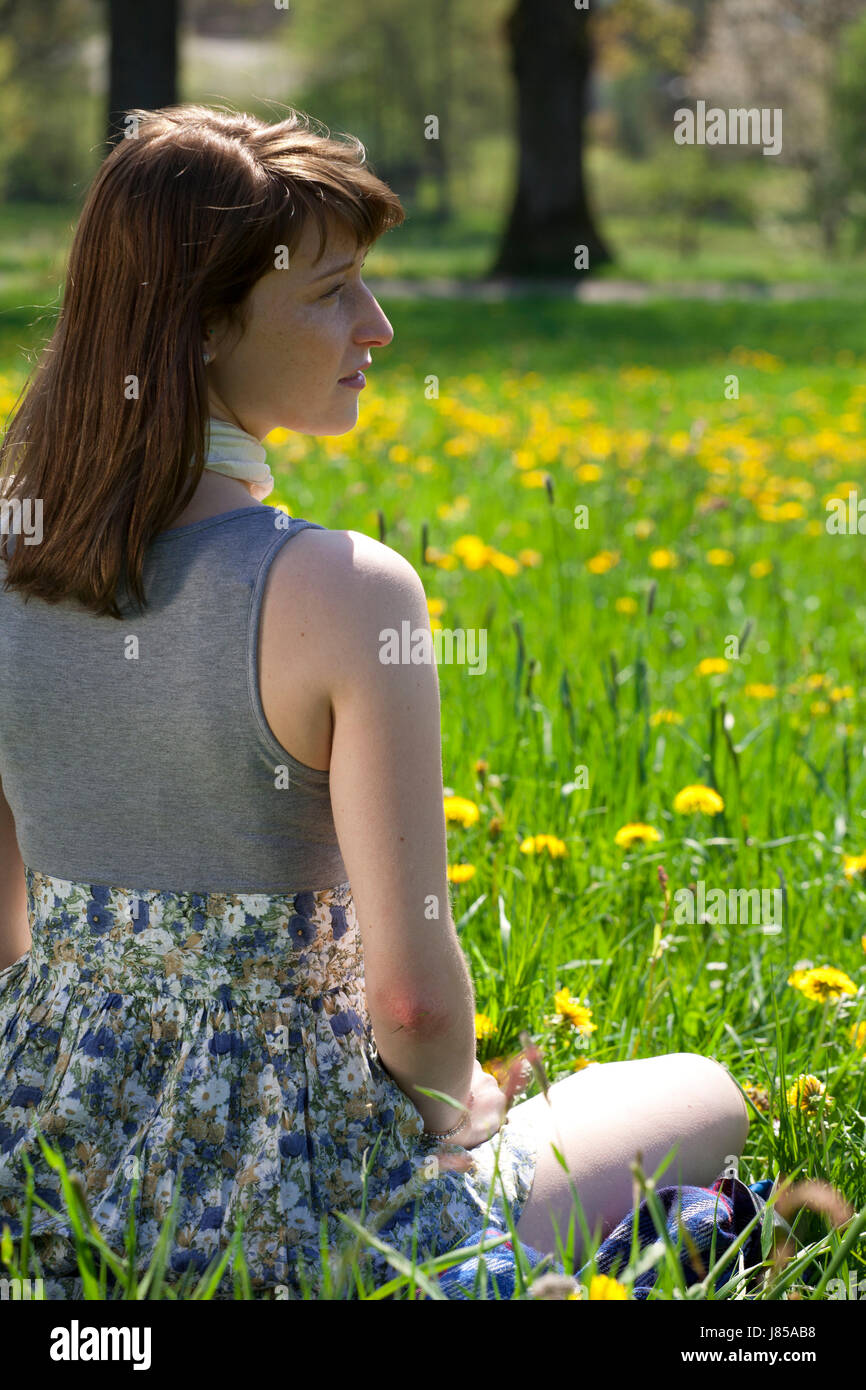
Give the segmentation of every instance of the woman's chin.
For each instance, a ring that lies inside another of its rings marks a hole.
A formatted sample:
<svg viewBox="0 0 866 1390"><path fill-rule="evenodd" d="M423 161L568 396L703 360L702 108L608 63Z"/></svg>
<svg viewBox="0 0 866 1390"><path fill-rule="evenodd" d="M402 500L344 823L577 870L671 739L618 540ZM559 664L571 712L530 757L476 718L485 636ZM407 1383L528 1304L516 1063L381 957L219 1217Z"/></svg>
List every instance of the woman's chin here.
<svg viewBox="0 0 866 1390"><path fill-rule="evenodd" d="M354 410L344 408L340 411L331 411L320 420L309 420L280 423L272 428L288 430L293 433L306 435L314 438L319 437L339 436L349 432L357 426L359 413L356 402Z"/></svg>
<svg viewBox="0 0 866 1390"><path fill-rule="evenodd" d="M339 423L333 420L331 428L321 430L316 432L323 435L338 436L349 432L354 429L358 422L358 410L356 405L354 410L350 412L352 418L347 422L346 416L347 412L343 411L343 418Z"/></svg>

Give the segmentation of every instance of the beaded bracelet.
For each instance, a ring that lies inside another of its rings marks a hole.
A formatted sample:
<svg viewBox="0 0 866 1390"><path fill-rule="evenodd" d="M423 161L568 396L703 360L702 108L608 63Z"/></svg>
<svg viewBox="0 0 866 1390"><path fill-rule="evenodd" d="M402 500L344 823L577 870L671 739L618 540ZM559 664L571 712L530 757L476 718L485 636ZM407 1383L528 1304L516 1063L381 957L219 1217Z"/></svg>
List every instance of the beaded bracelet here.
<svg viewBox="0 0 866 1390"><path fill-rule="evenodd" d="M462 1129L469 1117L469 1109L467 1108L463 1116L456 1126L446 1132L440 1133L424 1131L429 1137L440 1139L448 1139ZM470 1106L474 1098L470 1093L469 1101Z"/></svg>

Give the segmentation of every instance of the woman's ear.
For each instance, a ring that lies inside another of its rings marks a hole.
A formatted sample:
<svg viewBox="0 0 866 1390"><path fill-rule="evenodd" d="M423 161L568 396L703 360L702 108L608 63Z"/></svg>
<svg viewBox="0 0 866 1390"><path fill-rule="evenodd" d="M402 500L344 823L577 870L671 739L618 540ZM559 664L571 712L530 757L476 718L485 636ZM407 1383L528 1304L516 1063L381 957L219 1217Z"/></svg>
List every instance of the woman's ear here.
<svg viewBox="0 0 866 1390"><path fill-rule="evenodd" d="M244 326L236 318L221 317L213 318L203 325L202 334L202 349L206 361L212 361L219 353L236 345L237 340L243 336Z"/></svg>

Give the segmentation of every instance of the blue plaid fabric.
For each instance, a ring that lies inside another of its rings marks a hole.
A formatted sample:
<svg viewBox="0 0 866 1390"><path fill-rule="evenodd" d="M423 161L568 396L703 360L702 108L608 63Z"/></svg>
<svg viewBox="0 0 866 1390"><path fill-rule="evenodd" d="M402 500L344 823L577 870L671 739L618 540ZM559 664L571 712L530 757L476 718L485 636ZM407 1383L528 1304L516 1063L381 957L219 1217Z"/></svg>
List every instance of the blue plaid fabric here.
<svg viewBox="0 0 866 1390"><path fill-rule="evenodd" d="M705 1277L715 1239L715 1260L719 1260L763 1206L772 1184L768 1179L749 1187L736 1178L720 1177L711 1187L673 1186L658 1189L655 1195L665 1217L666 1229L679 1256L686 1287ZM493 1250L451 1267L439 1276L440 1286L449 1299L471 1298L479 1275L479 1262L483 1261L488 1277L486 1297L513 1299L517 1286L516 1259L510 1239ZM631 1251L634 1214L631 1210L600 1245L595 1262L596 1271L614 1276L626 1266ZM642 1251L660 1240L646 1200L638 1208L637 1240ZM743 1267L759 1264L761 1257L759 1220L740 1251ZM549 1271L564 1274L564 1269L555 1259L522 1244L521 1250L529 1269L546 1260ZM656 1281L656 1269L647 1270L635 1280L633 1298L645 1299ZM475 1231L461 1243L466 1246L476 1244L483 1238L507 1234L496 1227L489 1226ZM716 1290L726 1283L739 1264L734 1259L717 1278ZM703 1267L695 1269L691 1249L679 1233L681 1225L687 1233ZM591 1262L576 1277L589 1277Z"/></svg>

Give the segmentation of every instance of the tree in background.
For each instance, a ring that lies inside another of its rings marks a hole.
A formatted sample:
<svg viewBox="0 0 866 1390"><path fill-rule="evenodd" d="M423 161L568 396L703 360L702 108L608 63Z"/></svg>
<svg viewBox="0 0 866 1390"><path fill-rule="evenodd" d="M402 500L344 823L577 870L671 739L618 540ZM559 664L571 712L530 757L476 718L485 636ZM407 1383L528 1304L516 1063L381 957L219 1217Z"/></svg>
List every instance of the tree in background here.
<svg viewBox="0 0 866 1390"><path fill-rule="evenodd" d="M595 94L604 93L621 148L633 157L646 158L655 153L660 135L669 133L672 110L706 28L712 0L591 0L586 10L552 0L518 0L507 24L516 87L518 172L515 198L493 273L565 275L576 265L575 248L585 247L588 273L614 259L597 227L587 184L584 156L588 138L587 125ZM709 195L689 178L680 198L684 216L699 212Z"/></svg>
<svg viewBox="0 0 866 1390"><path fill-rule="evenodd" d="M302 101L317 116L358 135L369 146L376 170L411 202L425 176L435 190L435 206L426 214L442 224L452 216L458 181L464 190L463 211L471 213L480 199L472 184L484 180L483 198L491 196L481 151L496 150L513 134L516 183L505 230L491 274L567 276L573 271L575 245L587 245L591 269L611 258L594 221L583 174L584 128L592 69L591 20L586 12L555 0L442 0L435 6L407 11L406 0L370 0L362 9L311 5L299 12L294 38L312 62Z"/></svg>
<svg viewBox="0 0 866 1390"><path fill-rule="evenodd" d="M230 101L268 119L279 119L281 103L300 106L335 130L350 130L366 143L375 168L405 197L413 223L439 224L440 236L425 234L430 267L450 245L448 228L479 246L500 218L504 229L491 273L562 277L573 273L575 247L587 246L589 272L608 262L611 254L597 222L583 156L592 142L592 167L608 191L620 180L619 207L624 218L642 197L649 217L678 219L671 229L685 255L694 251L707 221L755 222L754 208L766 205L774 217L775 183L762 175L780 163L800 172L783 180L786 200L801 182L809 192L801 219L815 222L828 252L836 246L845 217L866 219L857 201L863 182L862 64L853 21L866 12L866 0L593 0L584 11L569 0L442 0L435 6L411 8L407 0L368 0L362 9L315 0L283 10L255 0L58 0L0 0L0 195L12 200L66 201L87 183L108 142L120 137L124 110L176 102L178 11L190 62L185 97L212 102L213 57L200 58L204 38L242 39ZM771 161L753 150L673 147L673 111L698 97L720 106L782 107L784 115L783 153ZM257 90L254 73L265 54L278 68ZM210 76L189 91L190 75L201 60Z"/></svg>
<svg viewBox="0 0 866 1390"><path fill-rule="evenodd" d="M517 181L513 204L492 273L562 277L574 272L577 247L586 248L586 269L591 271L613 259L596 227L587 189L584 168L585 126L594 56L592 15L589 10L579 10L558 0L518 0L506 24L516 87Z"/></svg>
<svg viewBox="0 0 866 1390"><path fill-rule="evenodd" d="M123 111L132 107L152 109L177 103L177 59L179 0L148 0L147 6L124 0L108 0L109 51L107 143L112 144L124 136Z"/></svg>

